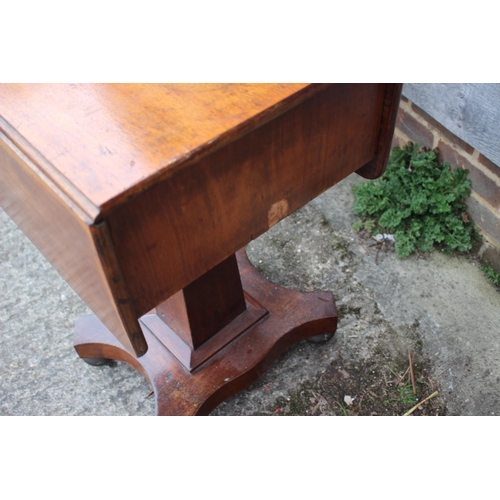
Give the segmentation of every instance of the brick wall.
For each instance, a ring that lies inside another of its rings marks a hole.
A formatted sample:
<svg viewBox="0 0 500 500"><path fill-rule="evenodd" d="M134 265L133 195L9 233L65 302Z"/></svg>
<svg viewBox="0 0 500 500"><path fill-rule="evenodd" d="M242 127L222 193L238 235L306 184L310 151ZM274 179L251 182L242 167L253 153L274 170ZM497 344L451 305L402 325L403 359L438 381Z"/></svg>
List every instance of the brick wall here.
<svg viewBox="0 0 500 500"><path fill-rule="evenodd" d="M484 243L479 251L480 256L489 261L496 270L500 272L500 168L485 157L479 152L449 131L416 105L403 96L400 105L393 142L393 146L401 146L410 141L431 149L437 148L442 159L450 164L452 168L465 168L470 171L469 178L472 182L472 194L466 201L468 208L468 213L483 236Z"/></svg>

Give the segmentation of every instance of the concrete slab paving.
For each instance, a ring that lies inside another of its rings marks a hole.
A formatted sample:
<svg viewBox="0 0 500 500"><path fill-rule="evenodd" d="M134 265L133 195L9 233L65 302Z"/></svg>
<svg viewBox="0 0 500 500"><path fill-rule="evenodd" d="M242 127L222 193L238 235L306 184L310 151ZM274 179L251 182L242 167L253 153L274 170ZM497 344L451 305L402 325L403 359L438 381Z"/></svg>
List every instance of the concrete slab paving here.
<svg viewBox="0 0 500 500"><path fill-rule="evenodd" d="M324 346L301 342L282 355L257 382L213 411L212 415L271 415L288 404L302 385L317 381L347 359L361 365L375 352L404 352L417 339L429 364L447 415L500 415L500 295L471 260L434 254L422 260L414 257L399 261L393 253L375 250L351 230L352 183L363 181L354 174L281 222L270 231L250 244L247 249L250 259L265 276L282 285L302 290L331 290L336 298L340 314L339 328L333 339ZM72 334L75 318L90 311L3 211L0 213L0 415L154 415L154 403L148 383L128 365L119 362L115 367L91 367L78 358L72 346ZM314 405L316 414L336 414L328 404L319 401Z"/></svg>
<svg viewBox="0 0 500 500"><path fill-rule="evenodd" d="M424 259L412 257L403 260L397 259L394 253L383 254L377 261L364 253L364 247L355 241L352 245L352 250L360 256L354 275L373 296L388 322L397 327L406 324L417 323L424 350L434 368L434 375L439 382L441 393L446 400L449 415L500 415L500 295L486 278L476 263L465 257L449 257L436 252ZM353 200L350 188L354 182L363 182L358 178L352 177L312 202L313 206L322 212L333 227L342 228L348 232L351 224L355 219L351 212L342 209L346 200L349 206ZM335 193L342 193L342 197L337 197Z"/></svg>

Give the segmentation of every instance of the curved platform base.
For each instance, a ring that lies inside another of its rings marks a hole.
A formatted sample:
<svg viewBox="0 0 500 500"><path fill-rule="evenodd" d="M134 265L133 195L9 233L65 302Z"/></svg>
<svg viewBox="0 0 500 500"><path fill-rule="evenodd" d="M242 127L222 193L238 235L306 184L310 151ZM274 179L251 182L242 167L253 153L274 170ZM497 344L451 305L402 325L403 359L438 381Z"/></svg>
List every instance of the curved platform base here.
<svg viewBox="0 0 500 500"><path fill-rule="evenodd" d="M244 251L236 253L244 291L266 309L269 313L200 366L190 373L144 324L143 329L148 345L148 352L143 356L137 359L123 349L118 341L94 315L77 318L74 342L75 348L81 358L103 358L126 362L143 374L152 385L156 400L156 414L161 415L206 415L222 402L250 385L262 375L272 362L292 345L304 339L335 332L337 324L337 312L331 292L318 292L302 293L280 287L263 278L249 262Z"/></svg>

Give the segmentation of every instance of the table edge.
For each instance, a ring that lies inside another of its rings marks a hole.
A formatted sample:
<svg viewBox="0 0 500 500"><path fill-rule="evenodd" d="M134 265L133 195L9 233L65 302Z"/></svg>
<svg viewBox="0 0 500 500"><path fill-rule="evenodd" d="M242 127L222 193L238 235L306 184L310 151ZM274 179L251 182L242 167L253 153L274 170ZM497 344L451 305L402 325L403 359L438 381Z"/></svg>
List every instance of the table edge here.
<svg viewBox="0 0 500 500"><path fill-rule="evenodd" d="M121 205L130 201L155 184L164 180L175 174L179 170L194 163L270 121L300 104L308 98L334 84L330 83L311 83L280 101L262 111L195 149L169 163L153 174L132 186L122 191L99 206L92 202L26 139L0 114L0 132L31 160L38 170L38 177L46 178L49 184L55 184L63 194L82 211L87 222L92 224L104 220L109 213Z"/></svg>

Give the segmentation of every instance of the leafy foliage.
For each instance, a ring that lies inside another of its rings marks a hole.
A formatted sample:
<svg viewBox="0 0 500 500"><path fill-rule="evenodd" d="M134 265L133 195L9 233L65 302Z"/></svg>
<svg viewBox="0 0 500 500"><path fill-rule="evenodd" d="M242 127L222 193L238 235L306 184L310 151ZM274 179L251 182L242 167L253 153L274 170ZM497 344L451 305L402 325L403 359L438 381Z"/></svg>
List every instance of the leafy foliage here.
<svg viewBox="0 0 500 500"><path fill-rule="evenodd" d="M465 211L464 198L470 195L471 181L467 179L469 171L461 168L451 170L450 165L439 160L435 151L426 150L410 142L402 148L393 148L386 171L380 179L353 186L353 192L356 198L352 210L363 218L353 227L358 230L364 228L373 234L377 232L392 233L396 241L395 249L398 257L405 257L417 250L424 252L431 252L437 247L444 252L450 253L454 251L467 252L472 248L476 238L476 232Z"/></svg>
<svg viewBox="0 0 500 500"><path fill-rule="evenodd" d="M480 268L486 275L489 281L493 283L495 286L500 287L500 273L495 271L491 266L489 262L487 262L482 266Z"/></svg>

